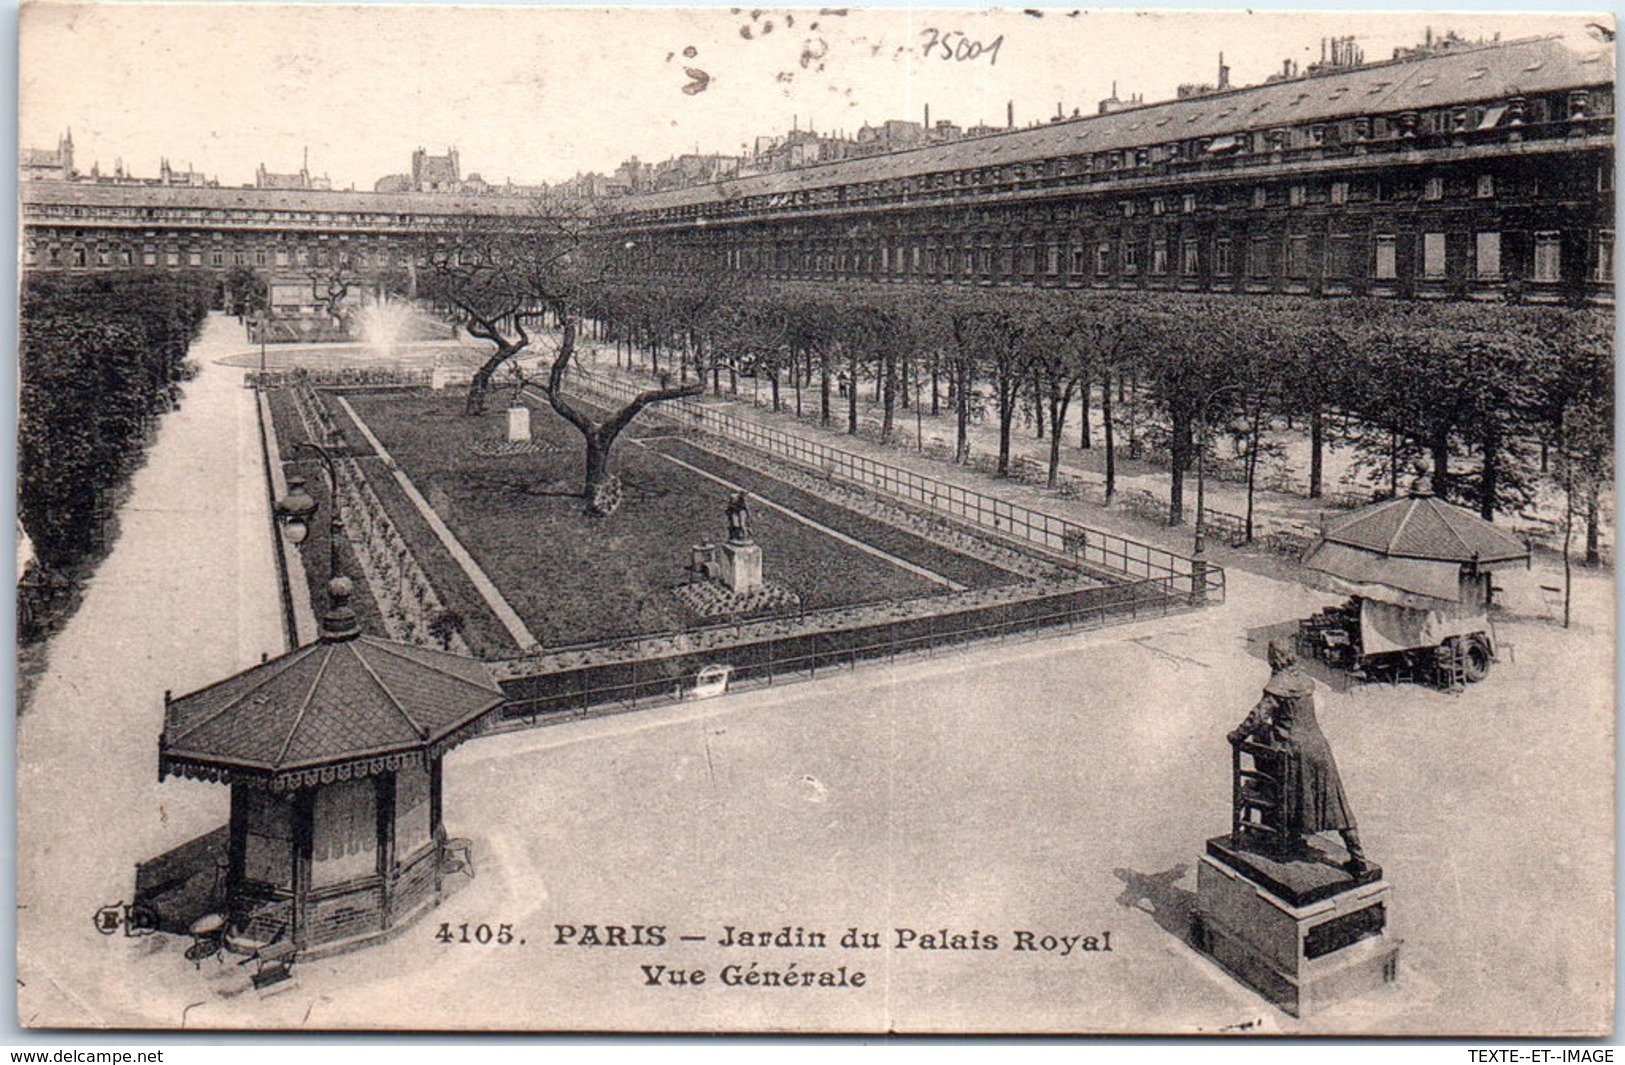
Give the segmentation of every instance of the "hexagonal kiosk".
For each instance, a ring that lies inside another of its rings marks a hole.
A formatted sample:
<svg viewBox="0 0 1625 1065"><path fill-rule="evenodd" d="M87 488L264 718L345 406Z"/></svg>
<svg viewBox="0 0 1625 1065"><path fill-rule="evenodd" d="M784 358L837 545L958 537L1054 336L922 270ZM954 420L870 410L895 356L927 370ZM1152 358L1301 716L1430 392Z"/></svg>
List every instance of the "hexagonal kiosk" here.
<svg viewBox="0 0 1625 1065"><path fill-rule="evenodd" d="M334 581L334 603L317 641L179 699L166 699L164 728L160 741L160 780L169 775L227 783L232 789L222 935L226 949L253 955L273 944L306 957L356 946L401 928L441 898L449 871L473 871L467 843L446 838L441 809L442 758L447 751L477 732L481 718L504 701L503 693L482 663L462 656L362 635L347 604L348 581Z"/></svg>

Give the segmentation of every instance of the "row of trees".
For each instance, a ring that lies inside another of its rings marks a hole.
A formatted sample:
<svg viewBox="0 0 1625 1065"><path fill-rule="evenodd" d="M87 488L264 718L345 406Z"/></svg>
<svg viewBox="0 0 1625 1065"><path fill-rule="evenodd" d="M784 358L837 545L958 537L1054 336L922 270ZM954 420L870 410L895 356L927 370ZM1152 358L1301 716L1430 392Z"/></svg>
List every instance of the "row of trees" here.
<svg viewBox="0 0 1625 1065"><path fill-rule="evenodd" d="M1091 408L1099 407L1108 497L1116 492L1118 405L1128 399L1170 457L1169 522L1186 520L1185 480L1198 450L1219 433L1237 438L1251 489L1268 428L1284 419L1306 422L1311 438L1309 494L1320 496L1329 417L1353 437L1371 483L1394 492L1414 455L1432 457L1436 491L1489 517L1528 506L1553 453L1560 483L1573 486L1595 534L1597 499L1612 475L1612 322L1604 311L1580 307L1134 292L750 282L699 255L681 276L643 274L637 243L596 236L587 221L549 215L528 231L472 229L438 241L420 257L419 290L494 348L470 390L469 411L480 410L498 367L545 346L544 371L533 383L587 441L586 495L607 479L614 437L649 403L696 393L748 373L766 380L774 407L815 405L821 421L859 432L859 384L873 387L884 437L893 434L899 410L928 400L934 415L946 404L955 417L957 457L969 456L969 424L984 402L998 425L1000 474L1011 469L1011 433L1023 409L1036 418L1050 445L1049 478L1056 482L1069 411L1082 412L1079 446L1094 446ZM662 384L601 419L563 389L584 327L651 354ZM544 317L552 327L543 338L533 326Z"/></svg>
<svg viewBox="0 0 1625 1065"><path fill-rule="evenodd" d="M67 571L93 558L110 499L142 457L155 419L177 401L176 386L189 374L185 356L213 301L217 286L205 276L134 271L88 276L39 274L26 277L22 286L20 325L19 516L43 566Z"/></svg>
<svg viewBox="0 0 1625 1065"><path fill-rule="evenodd" d="M1113 434L1112 406L1127 380L1152 403L1173 460L1170 520L1181 520L1183 496L1180 473L1192 465L1198 434L1216 428L1255 437L1279 419L1303 420L1311 429L1310 494L1320 495L1327 416L1335 411L1389 481L1414 453L1431 456L1440 494L1476 506L1487 519L1530 502L1533 447L1571 451L1583 421L1587 453L1599 451L1592 425L1611 420L1611 318L1601 310L1538 306L1213 296L1193 294L783 285L737 291L698 322L667 310L665 335L649 332L647 306L660 301L648 287L601 307L613 334L665 345L681 359L686 336L702 336L713 348L710 366L744 364L771 377L776 407L781 376L797 391L815 381L822 420L833 421L830 381L837 374L847 379L847 429L857 431L857 380L873 382L887 433L897 407L910 403L912 383L928 379L934 404L944 383L959 424L958 452L966 454L966 426L976 395L986 395L999 428L999 470L1008 472L1011 429L1023 404L1047 422L1053 480L1069 408L1098 397L1105 434ZM1085 416L1079 446L1092 447L1094 430Z"/></svg>

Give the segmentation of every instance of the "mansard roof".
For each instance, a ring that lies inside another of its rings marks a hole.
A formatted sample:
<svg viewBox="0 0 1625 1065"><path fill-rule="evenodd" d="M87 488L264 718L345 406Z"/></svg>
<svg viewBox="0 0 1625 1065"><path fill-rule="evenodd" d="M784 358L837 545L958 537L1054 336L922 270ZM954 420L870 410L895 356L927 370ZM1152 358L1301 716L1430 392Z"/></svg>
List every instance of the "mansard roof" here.
<svg viewBox="0 0 1625 1065"><path fill-rule="evenodd" d="M537 199L526 195L465 195L445 193L389 193L276 188L119 185L103 185L87 182L35 181L21 184L22 204L98 207L183 209L230 209L248 211L288 211L318 213L373 213L424 216L447 215L531 215L537 212Z"/></svg>
<svg viewBox="0 0 1625 1065"><path fill-rule="evenodd" d="M625 211L656 210L742 198L1111 151L1407 111L1417 111L1612 84L1615 75L1611 48L1590 40L1554 36L1507 42L1359 66L1348 70L1152 104L941 144L621 199L616 206Z"/></svg>

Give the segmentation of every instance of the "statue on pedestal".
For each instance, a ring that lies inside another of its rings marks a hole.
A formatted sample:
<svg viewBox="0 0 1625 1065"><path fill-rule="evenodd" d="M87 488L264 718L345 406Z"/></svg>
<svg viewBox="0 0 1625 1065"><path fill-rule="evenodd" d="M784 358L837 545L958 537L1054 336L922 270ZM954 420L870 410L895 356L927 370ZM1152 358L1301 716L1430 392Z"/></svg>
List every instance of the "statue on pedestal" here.
<svg viewBox="0 0 1625 1065"><path fill-rule="evenodd" d="M1257 763L1261 752L1276 768L1277 778L1263 826L1270 831L1281 850L1301 853L1309 836L1325 831L1340 831L1349 857L1343 868L1356 877L1369 868L1330 747L1316 722L1313 680L1298 669L1295 653L1287 642L1278 640L1271 643L1267 652L1272 674L1256 707L1228 738L1232 746L1255 745L1254 759Z"/></svg>
<svg viewBox="0 0 1625 1065"><path fill-rule="evenodd" d="M731 496L726 508L726 514L728 522L728 542L736 544L751 544L750 525L750 516L747 493L739 490Z"/></svg>

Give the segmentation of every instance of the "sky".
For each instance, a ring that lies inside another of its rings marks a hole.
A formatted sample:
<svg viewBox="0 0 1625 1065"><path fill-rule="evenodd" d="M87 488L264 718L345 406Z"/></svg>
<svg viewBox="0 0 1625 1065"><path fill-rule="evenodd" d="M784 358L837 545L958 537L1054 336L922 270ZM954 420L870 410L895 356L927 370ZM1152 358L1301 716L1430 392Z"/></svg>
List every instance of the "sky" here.
<svg viewBox="0 0 1625 1065"><path fill-rule="evenodd" d="M461 7L435 3L403 6L89 3L25 3L20 24L19 144L49 148L71 127L79 167L124 165L137 175L156 176L161 156L183 170L188 164L228 185L252 183L260 162L275 172L297 171L308 148L310 169L342 188L370 189L378 177L408 171L412 150L458 148L463 172L493 182L552 183L583 171L608 172L630 155L652 162L688 151L744 152L756 137L799 128L846 132L891 118L956 122L1003 124L1010 104L1018 126L1081 109L1087 115L1108 95L1169 99L1181 82L1214 82L1221 50L1235 85L1258 83L1289 59L1305 64L1320 58L1321 38L1353 35L1371 62L1447 28L1469 38L1585 32L1588 21L1613 25L1612 15L1209 10L1202 13L1044 7L1038 12L889 7L824 9ZM947 58L944 43L972 54L980 44L980 56Z"/></svg>

